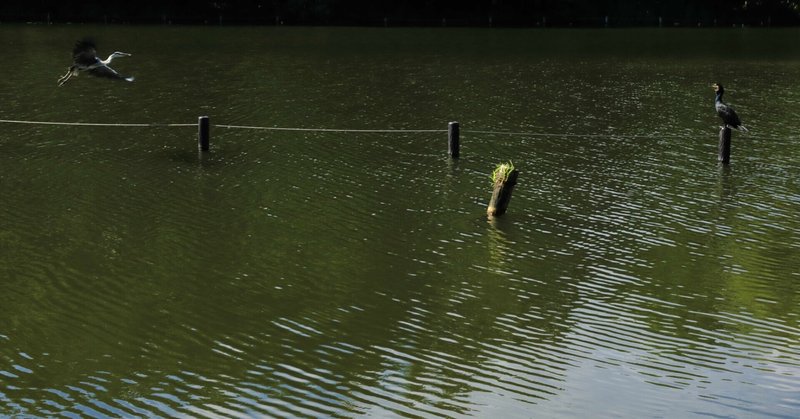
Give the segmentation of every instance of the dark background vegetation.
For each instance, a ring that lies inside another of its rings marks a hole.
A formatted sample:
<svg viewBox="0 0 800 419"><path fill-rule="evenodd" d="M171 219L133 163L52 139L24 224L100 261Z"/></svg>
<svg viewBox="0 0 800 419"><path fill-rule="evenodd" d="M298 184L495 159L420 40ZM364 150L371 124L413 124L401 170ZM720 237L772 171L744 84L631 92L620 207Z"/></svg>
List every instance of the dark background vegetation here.
<svg viewBox="0 0 800 419"><path fill-rule="evenodd" d="M79 23L126 23L322 25L415 26L513 26L520 27L559 26L726 26L743 24L753 26L797 25L800 21L800 0L211 0L199 1L177 0L145 0L141 1L119 0L4 0L0 6L0 22Z"/></svg>

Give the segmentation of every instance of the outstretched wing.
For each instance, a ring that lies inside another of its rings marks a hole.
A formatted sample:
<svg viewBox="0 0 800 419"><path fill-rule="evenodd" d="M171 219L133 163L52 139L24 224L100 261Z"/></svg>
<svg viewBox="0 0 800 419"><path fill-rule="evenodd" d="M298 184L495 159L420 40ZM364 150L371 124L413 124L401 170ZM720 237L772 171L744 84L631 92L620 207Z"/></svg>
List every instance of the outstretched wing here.
<svg viewBox="0 0 800 419"><path fill-rule="evenodd" d="M111 68L105 65L101 65L94 68L87 70L88 73L94 76L98 77L116 79L129 79L129 77L121 75Z"/></svg>
<svg viewBox="0 0 800 419"><path fill-rule="evenodd" d="M93 41L89 39L84 39L77 41L73 49L73 59L76 64L83 66L89 66L95 64L97 61L96 47Z"/></svg>

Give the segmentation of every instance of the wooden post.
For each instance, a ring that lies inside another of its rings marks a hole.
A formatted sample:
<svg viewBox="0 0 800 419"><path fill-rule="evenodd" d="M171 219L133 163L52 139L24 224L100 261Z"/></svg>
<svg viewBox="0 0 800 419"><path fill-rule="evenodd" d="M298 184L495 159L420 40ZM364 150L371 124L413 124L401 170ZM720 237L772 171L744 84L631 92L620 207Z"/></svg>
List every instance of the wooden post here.
<svg viewBox="0 0 800 419"><path fill-rule="evenodd" d="M458 122L450 122L448 125L448 152L451 157L455 159L459 158L460 152L460 142L459 137L460 131Z"/></svg>
<svg viewBox="0 0 800 419"><path fill-rule="evenodd" d="M510 202L511 196L518 177L518 170L514 169L513 166L509 166L510 172L506 173L504 172L498 173L499 169L495 171L496 175L492 197L487 210L487 215L490 217L503 215L505 213Z"/></svg>
<svg viewBox="0 0 800 419"><path fill-rule="evenodd" d="M718 159L720 163L726 164L730 164L731 140L732 131L729 127L725 126L721 128L719 136Z"/></svg>
<svg viewBox="0 0 800 419"><path fill-rule="evenodd" d="M208 116L200 116L198 119L198 146L201 151L209 151L209 137L210 125Z"/></svg>

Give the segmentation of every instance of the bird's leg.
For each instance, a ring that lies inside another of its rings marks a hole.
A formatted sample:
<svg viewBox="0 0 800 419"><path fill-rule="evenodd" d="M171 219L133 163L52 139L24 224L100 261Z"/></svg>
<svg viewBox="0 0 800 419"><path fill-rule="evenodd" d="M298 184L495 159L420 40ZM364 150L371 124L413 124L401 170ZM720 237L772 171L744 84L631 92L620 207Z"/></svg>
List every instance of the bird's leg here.
<svg viewBox="0 0 800 419"><path fill-rule="evenodd" d="M66 82L71 76L71 72L63 76L59 79L58 84L59 86L63 86Z"/></svg>
<svg viewBox="0 0 800 419"><path fill-rule="evenodd" d="M59 78L59 83L66 78L68 77L71 72L71 68L68 68L68 72Z"/></svg>
<svg viewBox="0 0 800 419"><path fill-rule="evenodd" d="M61 86L69 79L71 75L71 71L68 71L65 75L61 76L58 80L58 85Z"/></svg>
<svg viewBox="0 0 800 419"><path fill-rule="evenodd" d="M74 66L70 66L72 67L69 67L68 71L64 76L60 77L58 81L58 85L61 86L68 80L70 79L73 74L74 68Z"/></svg>

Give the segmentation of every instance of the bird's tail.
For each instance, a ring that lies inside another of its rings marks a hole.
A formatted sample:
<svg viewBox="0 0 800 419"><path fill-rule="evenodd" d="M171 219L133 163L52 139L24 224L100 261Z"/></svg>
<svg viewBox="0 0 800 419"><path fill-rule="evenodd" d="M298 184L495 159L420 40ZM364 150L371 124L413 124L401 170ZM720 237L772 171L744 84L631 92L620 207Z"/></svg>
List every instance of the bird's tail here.
<svg viewBox="0 0 800 419"><path fill-rule="evenodd" d="M129 82L133 82L135 79L136 78L132 76L130 77L125 77L124 80Z"/></svg>

